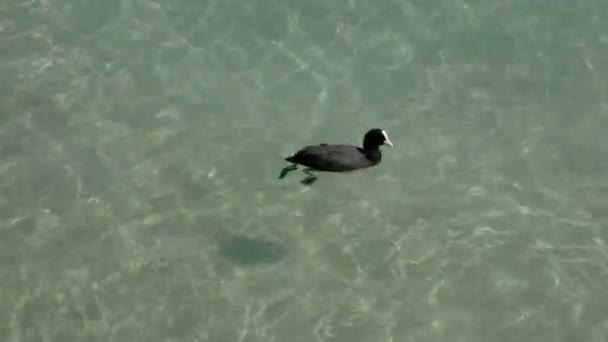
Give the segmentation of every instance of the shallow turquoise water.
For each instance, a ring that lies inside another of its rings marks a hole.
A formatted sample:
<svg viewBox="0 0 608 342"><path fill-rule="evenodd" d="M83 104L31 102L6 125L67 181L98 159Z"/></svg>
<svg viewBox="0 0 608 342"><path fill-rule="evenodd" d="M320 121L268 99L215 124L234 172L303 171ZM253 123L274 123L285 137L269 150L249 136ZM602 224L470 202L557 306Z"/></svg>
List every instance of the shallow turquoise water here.
<svg viewBox="0 0 608 342"><path fill-rule="evenodd" d="M91 1L6 0L0 3L0 298L0 341L35 341L324 341L451 341L608 341L608 98L608 4L598 1L288 1ZM394 144L377 168L346 175L323 175L311 188L299 185L299 173L277 180L284 157L303 145L320 142L358 143L370 127L386 128Z"/></svg>

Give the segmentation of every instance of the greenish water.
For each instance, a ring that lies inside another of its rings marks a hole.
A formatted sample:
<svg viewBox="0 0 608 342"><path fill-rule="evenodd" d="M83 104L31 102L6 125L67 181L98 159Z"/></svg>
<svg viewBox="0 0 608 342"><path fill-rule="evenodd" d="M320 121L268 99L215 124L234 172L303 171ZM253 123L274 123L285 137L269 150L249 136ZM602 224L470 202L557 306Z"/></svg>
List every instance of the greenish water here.
<svg viewBox="0 0 608 342"><path fill-rule="evenodd" d="M0 341L188 341L391 342L608 341L608 33L608 3L593 0L513 1L362 1L307 1L3 0L0 4ZM365 130L376 126L386 129L395 145L377 168L346 175L324 175L311 187L301 186L299 173L278 181L282 158L304 145L318 142L359 143Z"/></svg>

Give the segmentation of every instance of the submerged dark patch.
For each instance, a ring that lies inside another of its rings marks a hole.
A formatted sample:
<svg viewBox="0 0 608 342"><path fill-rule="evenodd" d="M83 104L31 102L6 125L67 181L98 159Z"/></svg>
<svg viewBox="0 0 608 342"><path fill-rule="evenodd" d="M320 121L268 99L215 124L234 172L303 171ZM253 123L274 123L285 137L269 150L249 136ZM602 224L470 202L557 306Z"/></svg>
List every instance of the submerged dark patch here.
<svg viewBox="0 0 608 342"><path fill-rule="evenodd" d="M286 250L284 246L277 242L261 238L256 238L244 236L230 235L221 239L220 244L220 251L222 256L229 260L242 265L249 265L266 264L278 262L285 256Z"/></svg>

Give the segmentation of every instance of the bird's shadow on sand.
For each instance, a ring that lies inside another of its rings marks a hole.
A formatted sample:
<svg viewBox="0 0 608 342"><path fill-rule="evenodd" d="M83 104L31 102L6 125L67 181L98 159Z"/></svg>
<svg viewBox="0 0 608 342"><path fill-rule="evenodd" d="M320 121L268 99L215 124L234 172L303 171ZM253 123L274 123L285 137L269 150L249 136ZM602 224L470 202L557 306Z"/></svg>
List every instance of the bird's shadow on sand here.
<svg viewBox="0 0 608 342"><path fill-rule="evenodd" d="M240 265L246 266L277 263L282 260L287 254L287 250L285 246L279 242L259 237L253 237L231 233L221 237L219 241L220 245L220 253L224 258Z"/></svg>

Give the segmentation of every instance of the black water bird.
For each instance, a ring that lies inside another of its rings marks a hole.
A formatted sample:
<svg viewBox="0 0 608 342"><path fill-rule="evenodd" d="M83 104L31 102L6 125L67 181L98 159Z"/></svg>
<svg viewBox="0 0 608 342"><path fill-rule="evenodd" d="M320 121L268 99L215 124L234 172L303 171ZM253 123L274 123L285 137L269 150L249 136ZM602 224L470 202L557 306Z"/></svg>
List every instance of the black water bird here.
<svg viewBox="0 0 608 342"><path fill-rule="evenodd" d="M283 168L279 177L280 179L285 177L289 172L297 170L299 164L305 167L304 172L308 175L301 182L307 185L312 184L317 178L313 172L315 171L330 172L345 172L372 167L380 163L382 158L381 145L393 146L385 130L375 128L370 130L365 134L362 147L350 145L321 144L307 146L298 151L293 155L284 159L293 164Z"/></svg>

